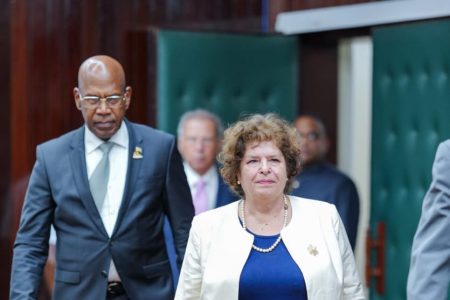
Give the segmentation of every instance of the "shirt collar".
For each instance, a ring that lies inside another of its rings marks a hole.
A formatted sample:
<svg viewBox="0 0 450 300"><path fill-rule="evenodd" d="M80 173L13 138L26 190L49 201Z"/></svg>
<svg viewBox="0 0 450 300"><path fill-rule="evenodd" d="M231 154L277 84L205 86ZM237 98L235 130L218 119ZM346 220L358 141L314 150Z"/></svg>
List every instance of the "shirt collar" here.
<svg viewBox="0 0 450 300"><path fill-rule="evenodd" d="M185 173L190 187L191 189L195 187L200 178L201 178L206 182L210 182L210 180L214 177L217 172L217 169L215 165L211 166L206 173L202 176L201 176L197 173L190 167L188 163L184 162L183 161Z"/></svg>
<svg viewBox="0 0 450 300"><path fill-rule="evenodd" d="M89 128L85 124L85 145L86 153L89 154L100 146L104 141L96 136L95 134L91 132ZM115 144L126 149L128 148L128 132L127 127L123 121L119 129L109 140Z"/></svg>

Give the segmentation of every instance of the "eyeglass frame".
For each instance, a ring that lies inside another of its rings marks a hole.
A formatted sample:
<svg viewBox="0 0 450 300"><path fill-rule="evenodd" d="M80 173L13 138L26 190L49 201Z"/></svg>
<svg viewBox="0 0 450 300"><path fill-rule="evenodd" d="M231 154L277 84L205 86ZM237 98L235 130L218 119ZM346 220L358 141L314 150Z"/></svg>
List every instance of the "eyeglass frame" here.
<svg viewBox="0 0 450 300"><path fill-rule="evenodd" d="M321 139L322 137L319 132L316 132L312 131L314 132L309 132L305 134L301 134L299 131L298 134L299 141L308 141L315 142Z"/></svg>
<svg viewBox="0 0 450 300"><path fill-rule="evenodd" d="M117 95L112 95L104 97L97 96L93 95L83 96L80 92L79 96L81 103L84 103L85 108L88 108L95 109L101 106L102 101L103 103L104 101L108 108L115 108L119 106L119 104L126 100L126 96L124 92L121 96ZM93 100L97 99L97 103L93 104L86 102L85 103L87 97L88 100ZM117 103L113 104L110 103L110 99L119 100Z"/></svg>

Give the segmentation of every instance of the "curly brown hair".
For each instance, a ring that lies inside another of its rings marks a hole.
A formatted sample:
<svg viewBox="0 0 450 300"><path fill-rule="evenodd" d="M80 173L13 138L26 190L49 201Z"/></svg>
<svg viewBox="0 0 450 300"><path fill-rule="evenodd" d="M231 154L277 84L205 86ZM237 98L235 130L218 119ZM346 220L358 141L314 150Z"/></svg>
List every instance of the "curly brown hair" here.
<svg viewBox="0 0 450 300"><path fill-rule="evenodd" d="M285 193L289 191L292 179L297 175L301 165L300 150L297 137L298 134L295 128L286 121L274 113L264 114L265 115L257 114L251 115L233 124L225 130L222 151L218 154L218 159L222 166L220 170L222 176L224 180L231 188L236 193L242 197L245 197L242 187L238 184L237 176L240 172L240 165L245 153L246 147L249 143L256 142L271 141L279 148L285 159L288 180L284 189Z"/></svg>

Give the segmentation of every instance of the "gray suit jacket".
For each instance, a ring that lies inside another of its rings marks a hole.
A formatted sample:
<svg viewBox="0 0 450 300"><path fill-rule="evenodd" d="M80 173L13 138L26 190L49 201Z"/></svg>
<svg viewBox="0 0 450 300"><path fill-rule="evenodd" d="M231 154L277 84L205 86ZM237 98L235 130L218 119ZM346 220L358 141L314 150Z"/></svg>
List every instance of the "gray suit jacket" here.
<svg viewBox="0 0 450 300"><path fill-rule="evenodd" d="M412 246L411 262L408 279L407 290L407 296L409 300L421 300L425 299L442 300L447 299L450 279L450 139L439 145L434 162L432 174L433 178L431 185L423 201L422 213Z"/></svg>
<svg viewBox="0 0 450 300"><path fill-rule="evenodd" d="M181 159L178 153L174 137L151 128L125 121L129 134L129 158L125 189L117 221L111 237L107 234L90 192L84 150L84 126L67 134L38 146L36 152L37 158L31 176L23 208L19 230L15 241L11 281L10 299L36 299L44 265L47 257L50 227L53 223L57 235L55 283L53 294L53 299L105 299L108 271L112 257L127 293L131 299L173 299L173 292L170 268L163 236L163 222L166 214L174 230L174 241L179 263L184 254L191 222L194 214L192 202ZM133 153L137 146L142 149L142 158L133 158Z"/></svg>

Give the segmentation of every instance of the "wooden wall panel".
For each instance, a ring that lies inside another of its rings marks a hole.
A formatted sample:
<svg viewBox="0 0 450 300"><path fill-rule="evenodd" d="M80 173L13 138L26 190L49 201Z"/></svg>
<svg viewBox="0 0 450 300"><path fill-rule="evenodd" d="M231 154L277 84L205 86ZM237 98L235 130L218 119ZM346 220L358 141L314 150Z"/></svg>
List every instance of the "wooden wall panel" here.
<svg viewBox="0 0 450 300"><path fill-rule="evenodd" d="M3 225L8 229L8 244L7 255L11 259L12 245L19 220L22 200L21 193L16 193L16 188L19 184L21 175L19 170L26 170L29 166L31 158L28 154L29 144L28 146L29 134L26 129L26 123L29 118L28 114L29 110L24 100L28 98L29 94L28 90L24 88L27 84L28 73L26 68L28 59L27 27L28 23L26 19L27 15L27 7L25 2L18 2L10 6L10 14L15 17L10 19L10 31L9 33L11 46L9 75L10 77L10 112L8 117L10 133L10 138L6 144L9 146L10 157L9 180L10 178L7 194L7 200L10 204L10 210L3 213L11 216L11 223ZM1 282L9 282L9 267L1 276ZM7 297L8 285L6 289L2 289L0 297ZM21 113L21 118L16 119L13 116ZM11 47L14 43L15 47Z"/></svg>
<svg viewBox="0 0 450 300"><path fill-rule="evenodd" d="M8 299L8 294L3 291L8 291L9 287L9 281L1 273L8 273L10 269L11 253L11 229L12 203L9 188L10 176L9 172L10 168L10 148L8 147L10 139L10 95L10 78L9 74L10 64L10 49L8 46L10 43L10 26L9 22L10 14L10 1L0 1L0 45L2 45L0 48L0 101L1 106L0 113L0 139L1 143L0 150L0 169L3 172L0 172L0 299Z"/></svg>
<svg viewBox="0 0 450 300"><path fill-rule="evenodd" d="M128 114L133 116L134 121L147 124L152 126L156 125L156 57L154 39L149 39L150 32L146 30L130 32L127 36L126 45L128 45L128 52L133 54L128 56L125 62L128 67L127 81L133 84L133 91L132 102L129 109ZM154 43L148 44L149 40ZM155 66L150 69L149 66Z"/></svg>

